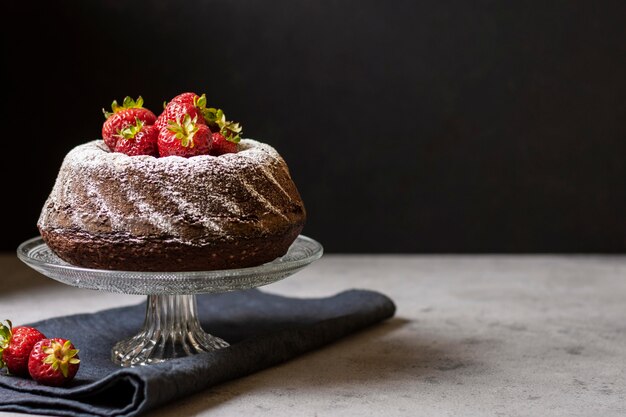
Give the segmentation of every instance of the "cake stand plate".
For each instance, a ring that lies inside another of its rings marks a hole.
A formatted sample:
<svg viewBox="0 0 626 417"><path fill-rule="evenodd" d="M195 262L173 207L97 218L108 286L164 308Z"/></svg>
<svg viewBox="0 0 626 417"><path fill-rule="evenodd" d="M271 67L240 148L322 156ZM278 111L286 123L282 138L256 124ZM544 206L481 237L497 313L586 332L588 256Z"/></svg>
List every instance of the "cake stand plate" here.
<svg viewBox="0 0 626 417"><path fill-rule="evenodd" d="M255 267L237 269L206 271L162 272L124 271L83 268L72 265L62 260L38 237L27 240L18 246L17 257L30 267L50 278L75 287L118 293L147 295L146 313L143 327L137 335L114 344L111 354L112 361L124 367L153 364L176 358L227 347L227 342L204 331L201 327L197 316L196 293L216 293L254 288L272 283L294 274L321 257L323 253L322 244L301 234L292 244L285 255L271 262Z"/></svg>

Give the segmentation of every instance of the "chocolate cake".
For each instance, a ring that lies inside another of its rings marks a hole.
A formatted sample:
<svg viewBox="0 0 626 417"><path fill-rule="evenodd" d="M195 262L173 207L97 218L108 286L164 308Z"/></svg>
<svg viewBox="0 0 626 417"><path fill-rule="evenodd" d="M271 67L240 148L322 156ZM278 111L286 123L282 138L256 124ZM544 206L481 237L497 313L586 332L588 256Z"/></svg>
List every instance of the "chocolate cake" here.
<svg viewBox="0 0 626 417"><path fill-rule="evenodd" d="M306 218L305 207L284 160L272 146L250 139L242 139L238 144L238 152L218 156L202 155L188 158L177 156L157 157L146 155L134 156L113 152L99 139L75 147L65 156L52 190L41 212L37 225L44 242L61 258L72 265L99 269L145 271L182 271L228 269L260 265L284 255L303 228Z"/></svg>

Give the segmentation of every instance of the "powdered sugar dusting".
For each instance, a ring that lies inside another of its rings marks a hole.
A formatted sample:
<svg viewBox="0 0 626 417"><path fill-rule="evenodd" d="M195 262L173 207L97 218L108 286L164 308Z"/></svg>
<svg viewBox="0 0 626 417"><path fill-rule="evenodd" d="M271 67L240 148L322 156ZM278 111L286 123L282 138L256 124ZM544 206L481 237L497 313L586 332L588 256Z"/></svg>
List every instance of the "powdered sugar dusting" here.
<svg viewBox="0 0 626 417"><path fill-rule="evenodd" d="M215 238L227 238L244 230L251 235L262 236L275 221L290 222L290 215L304 212L304 207L284 161L272 146L250 139L243 139L239 144L239 153L216 156L205 155L188 158L173 156L158 158L147 156L129 156L119 153L110 152L102 140L96 140L77 146L66 155L53 188L40 215L38 226L42 229L67 229L105 236L123 236L128 239L142 238L152 236L190 244L203 244Z"/></svg>

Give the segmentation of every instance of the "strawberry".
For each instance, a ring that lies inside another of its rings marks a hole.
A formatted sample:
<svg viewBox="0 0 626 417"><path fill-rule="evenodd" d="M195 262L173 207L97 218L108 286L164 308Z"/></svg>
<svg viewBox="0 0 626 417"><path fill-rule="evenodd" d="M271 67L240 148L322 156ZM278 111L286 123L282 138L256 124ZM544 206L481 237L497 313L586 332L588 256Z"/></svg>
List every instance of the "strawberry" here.
<svg viewBox="0 0 626 417"><path fill-rule="evenodd" d="M212 132L219 132L227 140L236 144L240 141L242 132L242 126L238 123L231 121L227 121L224 112L220 109L212 108L208 108L203 114L208 125Z"/></svg>
<svg viewBox="0 0 626 417"><path fill-rule="evenodd" d="M157 145L158 135L159 131L155 125L147 125L136 117L135 124L128 126L120 131L121 138L117 142L114 149L115 152L123 153L130 156L143 155L149 155L157 157L159 153Z"/></svg>
<svg viewBox="0 0 626 417"><path fill-rule="evenodd" d="M35 328L27 326L20 326L13 328L10 320L6 320L7 325L0 323L0 368L6 366L10 374L28 376L28 361L31 350L38 341L45 339L45 335Z"/></svg>
<svg viewBox="0 0 626 417"><path fill-rule="evenodd" d="M196 118L198 124L206 124L203 114L206 112L206 95L199 96L195 93L191 92L186 92L176 96L168 103L164 104L164 111L160 114L155 123L155 124L160 130L168 126L169 121L173 121L182 120L185 115L189 115L192 120Z"/></svg>
<svg viewBox="0 0 626 417"><path fill-rule="evenodd" d="M127 96L123 101L123 105L118 105L117 101L113 101L112 106L112 112L108 112L102 109L106 119L102 127L102 136L106 145L113 151L118 140L121 138L120 131L134 124L137 118L147 125L153 125L157 118L155 114L148 109L143 107L143 100L140 95L136 101Z"/></svg>
<svg viewBox="0 0 626 417"><path fill-rule="evenodd" d="M78 356L79 350L74 347L70 340L59 338L46 338L37 342L30 353L28 364L28 371L31 377L37 382L44 385L55 386L61 386L66 384L73 379L78 371L80 364L80 360Z"/></svg>
<svg viewBox="0 0 626 417"><path fill-rule="evenodd" d="M29 326L22 326L14 327L10 320L6 320L7 325L0 323L0 369L6 366L9 373L23 376L28 375L28 357L33 346L39 341L47 337L37 329Z"/></svg>
<svg viewBox="0 0 626 417"><path fill-rule="evenodd" d="M187 113L183 118L175 121L169 121L167 126L159 130L158 141L158 150L161 157L173 155L188 157L199 155L208 154L212 145L211 136L211 131L206 125L198 123L197 117L192 119Z"/></svg>
<svg viewBox="0 0 626 417"><path fill-rule="evenodd" d="M213 133L212 138L213 143L210 154L216 156L217 156L227 153L236 153L238 149L237 144L241 138L242 128L240 124L231 121L227 121L224 113L221 109L209 108L205 114L207 122Z"/></svg>
<svg viewBox="0 0 626 417"><path fill-rule="evenodd" d="M173 121L182 120L185 115L189 115L191 119L197 118L197 123L202 124L207 124L213 133L219 132L224 139L235 144L239 142L242 131L240 124L231 121L227 121L223 111L221 109L206 107L206 94L199 96L193 92L186 92L176 96L168 103L164 103L164 110L157 119L155 125L161 130L168 125L169 121ZM217 139L219 153L217 155L224 153L236 152L236 146L226 144L221 147L222 139L218 135Z"/></svg>
<svg viewBox="0 0 626 417"><path fill-rule="evenodd" d="M222 155L228 153L236 153L238 150L237 143L230 140L226 139L222 133L217 132L212 134L212 144L210 154L216 156Z"/></svg>

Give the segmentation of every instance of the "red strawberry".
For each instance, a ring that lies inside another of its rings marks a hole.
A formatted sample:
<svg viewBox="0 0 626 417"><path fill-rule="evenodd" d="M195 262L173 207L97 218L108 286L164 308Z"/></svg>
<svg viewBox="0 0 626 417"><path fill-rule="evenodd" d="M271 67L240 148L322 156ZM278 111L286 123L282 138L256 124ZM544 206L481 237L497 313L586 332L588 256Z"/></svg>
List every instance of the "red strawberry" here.
<svg viewBox="0 0 626 417"><path fill-rule="evenodd" d="M43 339L36 343L31 352L28 363L28 371L31 377L37 382L44 385L55 386L61 386L67 383L73 379L78 371L80 365L79 352L69 340L61 338L52 338L48 339Z"/></svg>
<svg viewBox="0 0 626 417"><path fill-rule="evenodd" d="M212 134L212 144L210 154L216 156L222 155L228 153L235 153L239 150L236 142L226 139L221 133L217 132Z"/></svg>
<svg viewBox="0 0 626 417"><path fill-rule="evenodd" d="M117 143L113 151L123 153L130 156L143 155L150 155L155 157L159 155L157 143L159 130L153 125L147 125L137 118L135 124L127 127L120 131L121 138L117 142Z"/></svg>
<svg viewBox="0 0 626 417"><path fill-rule="evenodd" d="M208 154L211 147L211 131L206 125L198 123L196 118L192 119L187 113L183 118L176 121L169 121L167 127L160 129L158 137L158 150L161 157L173 155L188 157L199 155Z"/></svg>
<svg viewBox="0 0 626 417"><path fill-rule="evenodd" d="M113 151L117 142L120 138L120 131L134 124L137 118L147 125L151 125L155 123L156 119L156 115L148 109L143 107L143 100L140 95L136 101L127 96L124 100L122 106L118 105L117 101L113 101L112 106L112 112L108 112L102 109L106 119L102 127L102 136L106 145Z"/></svg>
<svg viewBox="0 0 626 417"><path fill-rule="evenodd" d="M35 328L26 326L21 326L13 328L10 320L6 320L8 326L0 323L0 368L6 366L10 374L28 376L28 361L31 350L38 341L45 339L45 335Z"/></svg>
<svg viewBox="0 0 626 417"><path fill-rule="evenodd" d="M237 153L237 144L241 138L242 128L240 124L232 121L227 121L224 113L221 109L209 108L205 114L208 125L214 133L212 138L213 142L211 151L211 155L218 156L227 153Z"/></svg>
<svg viewBox="0 0 626 417"><path fill-rule="evenodd" d="M191 92L187 92L178 95L165 105L164 110L159 116L156 121L155 124L160 130L167 126L170 121L182 120L185 115L189 115L192 120L195 118L198 124L206 124L203 114L206 112L206 95L199 96L195 93Z"/></svg>

